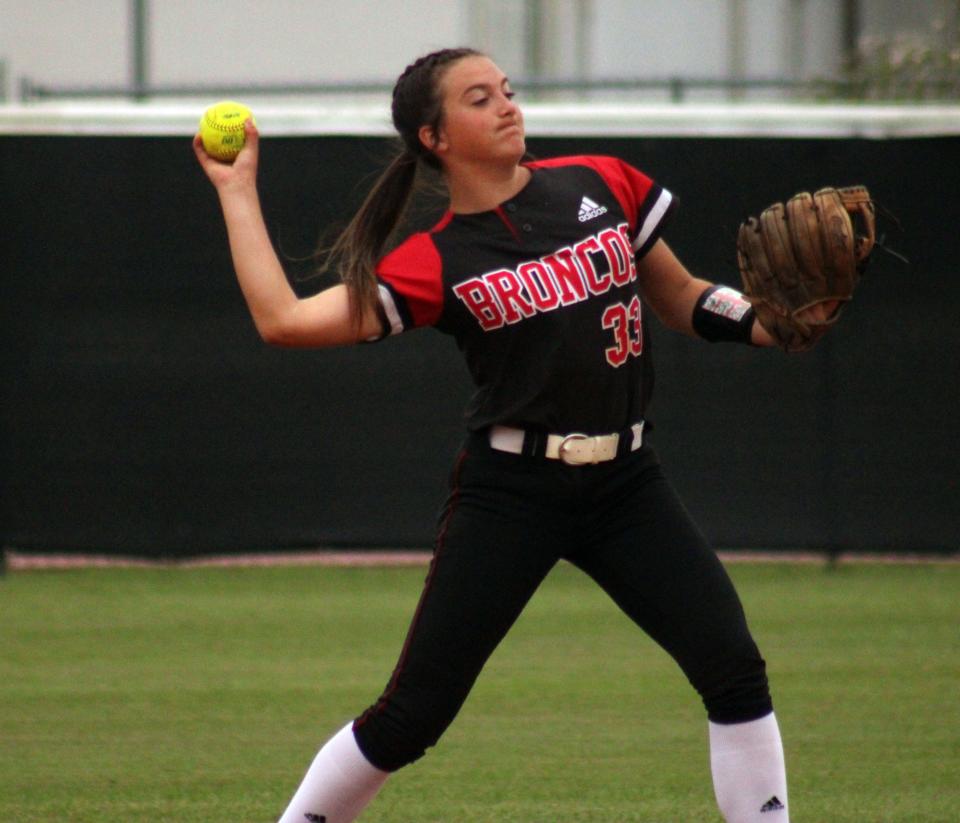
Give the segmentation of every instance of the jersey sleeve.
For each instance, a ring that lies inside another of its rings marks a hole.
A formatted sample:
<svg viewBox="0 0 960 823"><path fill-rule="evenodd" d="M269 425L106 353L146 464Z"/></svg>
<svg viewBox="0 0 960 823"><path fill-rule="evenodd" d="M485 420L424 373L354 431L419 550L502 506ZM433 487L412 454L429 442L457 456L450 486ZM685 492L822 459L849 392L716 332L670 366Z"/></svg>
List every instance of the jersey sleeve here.
<svg viewBox="0 0 960 823"><path fill-rule="evenodd" d="M624 209L629 221L633 251L641 258L655 243L676 207L676 200L672 193L655 182L648 176L631 165L617 158L599 156L590 158L591 164L601 175Z"/></svg>
<svg viewBox="0 0 960 823"><path fill-rule="evenodd" d="M658 184L645 174L619 158L599 155L569 157L537 162L532 165L561 165L580 164L593 169L599 174L618 201L627 218L633 250L637 257L641 257L654 245L677 205L677 201L673 194Z"/></svg>
<svg viewBox="0 0 960 823"><path fill-rule="evenodd" d="M434 325L440 316L443 301L442 272L441 258L429 234L419 233L412 236L383 258L377 266L378 292L382 314L385 324L385 336L401 333L418 327Z"/></svg>

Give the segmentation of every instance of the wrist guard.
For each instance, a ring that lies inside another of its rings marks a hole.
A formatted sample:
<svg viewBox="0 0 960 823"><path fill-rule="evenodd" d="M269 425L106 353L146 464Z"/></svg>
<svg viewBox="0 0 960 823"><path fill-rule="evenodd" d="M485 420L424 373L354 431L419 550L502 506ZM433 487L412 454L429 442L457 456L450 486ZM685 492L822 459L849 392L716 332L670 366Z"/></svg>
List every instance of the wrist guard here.
<svg viewBox="0 0 960 823"><path fill-rule="evenodd" d="M729 286L714 285L706 288L699 298L693 311L692 324L694 331L701 337L711 342L726 341L750 344L752 327L755 316L754 309L742 293Z"/></svg>

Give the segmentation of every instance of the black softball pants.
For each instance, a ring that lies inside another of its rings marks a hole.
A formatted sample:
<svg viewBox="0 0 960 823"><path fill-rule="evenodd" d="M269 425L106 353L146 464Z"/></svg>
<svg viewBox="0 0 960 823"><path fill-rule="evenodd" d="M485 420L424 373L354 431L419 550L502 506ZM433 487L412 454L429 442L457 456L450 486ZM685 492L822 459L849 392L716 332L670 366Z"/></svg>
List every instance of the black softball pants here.
<svg viewBox="0 0 960 823"><path fill-rule="evenodd" d="M675 659L701 696L710 719L718 723L744 722L764 716L772 710L764 662L748 630L741 603L722 564L694 524L664 476L655 453L648 445L608 463L573 467L557 461L494 451L482 434L474 434L459 455L450 479L450 493L441 513L435 549L422 594L394 672L379 700L355 720L354 729L359 747L374 766L391 772L419 758L442 735L462 706L481 669L553 566L564 558L591 576L628 616Z"/></svg>

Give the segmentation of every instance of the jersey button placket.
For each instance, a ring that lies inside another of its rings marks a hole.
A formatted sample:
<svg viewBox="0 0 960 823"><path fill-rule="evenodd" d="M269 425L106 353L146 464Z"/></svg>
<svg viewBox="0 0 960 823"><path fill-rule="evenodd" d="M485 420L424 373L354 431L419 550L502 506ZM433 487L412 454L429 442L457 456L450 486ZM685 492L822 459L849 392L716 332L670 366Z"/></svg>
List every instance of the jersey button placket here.
<svg viewBox="0 0 960 823"><path fill-rule="evenodd" d="M510 218L507 222L511 224L511 230L516 240L520 242L520 235L517 231L515 222L519 208L515 202L509 202L502 206L503 210ZM530 233L533 227L528 223L523 223L519 229L525 233Z"/></svg>

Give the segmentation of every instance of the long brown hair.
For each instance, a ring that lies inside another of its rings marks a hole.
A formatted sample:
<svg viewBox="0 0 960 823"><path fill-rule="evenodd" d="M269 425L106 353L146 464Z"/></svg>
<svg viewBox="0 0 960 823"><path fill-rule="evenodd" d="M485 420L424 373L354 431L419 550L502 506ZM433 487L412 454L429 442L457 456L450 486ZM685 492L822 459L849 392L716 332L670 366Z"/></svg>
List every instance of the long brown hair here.
<svg viewBox="0 0 960 823"><path fill-rule="evenodd" d="M392 234L402 219L415 187L419 164L423 162L436 171L441 167L435 155L421 143L418 134L423 125L431 126L436 134L442 123L442 106L440 82L445 71L457 60L483 54L469 47L435 51L420 58L406 68L396 81L392 96L392 119L403 146L376 181L360 208L327 252L321 252L323 271L337 265L342 280L350 291L353 314L358 326L366 310L377 305L377 284L375 268Z"/></svg>

